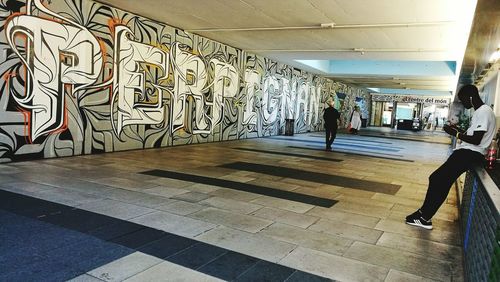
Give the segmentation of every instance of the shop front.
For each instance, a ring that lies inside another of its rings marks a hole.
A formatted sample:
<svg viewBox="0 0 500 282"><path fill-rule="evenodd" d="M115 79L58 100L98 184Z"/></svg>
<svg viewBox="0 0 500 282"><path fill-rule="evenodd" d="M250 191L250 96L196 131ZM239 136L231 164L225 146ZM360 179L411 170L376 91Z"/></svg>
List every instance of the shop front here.
<svg viewBox="0 0 500 282"><path fill-rule="evenodd" d="M401 130L434 130L437 128L442 127L445 122L448 115L450 99L443 97L431 97L404 95L394 95L372 94L372 104L371 121L370 126L382 126L394 128Z"/></svg>

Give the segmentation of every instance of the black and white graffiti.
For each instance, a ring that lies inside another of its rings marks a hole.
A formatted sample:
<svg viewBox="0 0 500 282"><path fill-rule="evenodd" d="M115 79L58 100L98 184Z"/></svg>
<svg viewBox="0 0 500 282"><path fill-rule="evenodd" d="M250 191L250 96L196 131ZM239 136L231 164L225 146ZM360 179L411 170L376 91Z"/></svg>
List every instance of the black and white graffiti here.
<svg viewBox="0 0 500 282"><path fill-rule="evenodd" d="M0 0L0 74L0 162L5 162L33 158L44 158L208 142L274 135L283 133L286 118L295 120L295 132L322 130L321 112L327 99L338 91L347 94L344 104L354 103L354 97L367 97L367 93L259 56L248 53L96 2L84 0Z"/></svg>

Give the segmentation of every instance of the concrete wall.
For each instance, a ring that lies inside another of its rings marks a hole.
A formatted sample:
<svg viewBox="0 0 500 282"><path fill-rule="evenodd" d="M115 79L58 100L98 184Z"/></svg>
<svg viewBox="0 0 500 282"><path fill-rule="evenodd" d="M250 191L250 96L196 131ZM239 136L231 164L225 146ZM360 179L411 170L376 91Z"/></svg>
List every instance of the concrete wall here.
<svg viewBox="0 0 500 282"><path fill-rule="evenodd" d="M111 7L91 1L81 0L24 1L0 0L0 16L2 28L0 38L0 162L160 147L278 135L284 133L285 119L295 119L295 132L322 130L322 111L328 98L342 93L338 104L346 119L357 99L368 99L368 93L238 49Z"/></svg>

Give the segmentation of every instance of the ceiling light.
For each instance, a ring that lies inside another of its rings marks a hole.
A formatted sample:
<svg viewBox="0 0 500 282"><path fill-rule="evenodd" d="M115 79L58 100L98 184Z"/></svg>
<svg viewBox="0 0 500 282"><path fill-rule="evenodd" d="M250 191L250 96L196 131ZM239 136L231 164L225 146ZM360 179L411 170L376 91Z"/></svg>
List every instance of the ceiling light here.
<svg viewBox="0 0 500 282"><path fill-rule="evenodd" d="M320 24L321 28L334 28L335 24L336 23L330 22L332 23L324 23Z"/></svg>
<svg viewBox="0 0 500 282"><path fill-rule="evenodd" d="M491 63L495 63L499 58L500 60L500 47L494 52L493 52L489 59L490 64Z"/></svg>

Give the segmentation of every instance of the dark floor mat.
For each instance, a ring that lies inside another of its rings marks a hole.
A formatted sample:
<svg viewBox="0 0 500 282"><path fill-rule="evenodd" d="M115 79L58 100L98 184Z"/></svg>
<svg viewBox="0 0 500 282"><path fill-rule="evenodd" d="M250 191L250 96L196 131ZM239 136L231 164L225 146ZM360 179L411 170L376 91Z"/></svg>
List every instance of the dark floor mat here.
<svg viewBox="0 0 500 282"><path fill-rule="evenodd" d="M349 142L340 142L336 139L333 144L333 146L340 146L352 148L358 148L384 152L398 152L402 149L404 148L401 147L396 147L394 146L386 147L379 145L365 145L357 143ZM270 139L281 140L286 141L306 143L319 144L324 145L325 141L316 140L310 139L288 138L278 137L267 137Z"/></svg>
<svg viewBox="0 0 500 282"><path fill-rule="evenodd" d="M293 192L260 186L250 184L227 180L196 175L163 170L151 170L149 171L140 172L143 174L174 179L216 186L263 195L288 200L324 207L331 207L338 201Z"/></svg>
<svg viewBox="0 0 500 282"><path fill-rule="evenodd" d="M27 196L0 190L0 198L4 203L11 199L8 212L0 207L0 270L0 281L66 281L137 251L140 251L205 274L226 279L235 279L239 281L292 281L330 281L325 278L311 274L304 273L296 280L299 271L243 254L149 227L106 216ZM58 213L49 213L50 223L42 221L37 213L23 214L27 210L26 203L31 210L46 211L46 207L57 208ZM72 218L74 222L83 221L83 228L67 222ZM88 229L107 224L92 231ZM20 211L23 215L15 214ZM82 229L88 232L82 233Z"/></svg>
<svg viewBox="0 0 500 282"><path fill-rule="evenodd" d="M301 180L344 187L357 189L393 195L399 190L401 186L392 184L358 179L342 176L319 173L284 167L260 164L243 162L235 162L222 165L220 167L238 170L249 171L270 175L284 177Z"/></svg>
<svg viewBox="0 0 500 282"><path fill-rule="evenodd" d="M340 162L344 160L338 159L325 157L306 155L302 154L290 153L274 151L263 150L247 148L238 147L234 147L233 149L245 151L262 153L269 154L279 155L295 157L305 158L317 160L329 161L336 162Z"/></svg>
<svg viewBox="0 0 500 282"><path fill-rule="evenodd" d="M338 150L340 149L333 147L333 152L345 154L350 155L366 156L367 157L383 159L398 161L407 162L414 162L414 160L410 160L404 159L402 157L404 156L400 155L393 155L396 156L400 156L401 158L386 156L388 154L384 154L384 156L380 155L381 154L360 153L355 153L351 151L342 150ZM324 149L308 147L292 146L287 146L288 148L297 149L311 150L318 151L323 151Z"/></svg>

